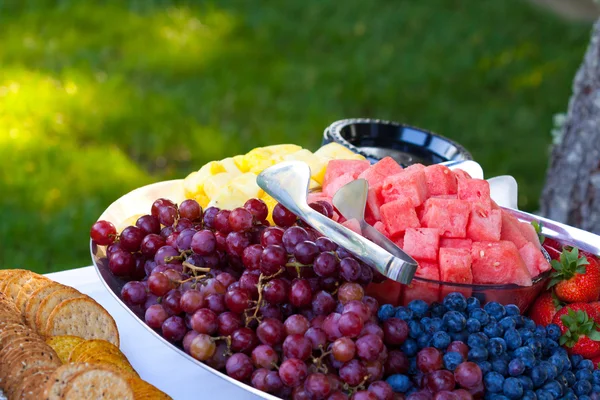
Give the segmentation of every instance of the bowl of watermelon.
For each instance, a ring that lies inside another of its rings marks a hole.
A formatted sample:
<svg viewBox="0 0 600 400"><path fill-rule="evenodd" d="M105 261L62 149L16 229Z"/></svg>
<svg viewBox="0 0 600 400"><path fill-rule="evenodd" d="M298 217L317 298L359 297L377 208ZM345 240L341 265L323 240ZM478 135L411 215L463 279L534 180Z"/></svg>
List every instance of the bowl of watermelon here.
<svg viewBox="0 0 600 400"><path fill-rule="evenodd" d="M404 306L414 299L421 299L431 303L443 299L446 294L454 291L479 298L482 303L496 301L505 304L517 304L523 312L544 287L550 272L551 266L534 227L530 223L519 220L491 199L489 184L486 180L472 178L462 170L451 170L440 164L429 165L415 164L403 169L392 157L385 157L374 164L361 160L333 160L328 163L321 192L311 194L308 202L320 200L330 201L339 188L355 179L365 179L370 183L364 219L395 243L419 263L413 282L405 286L389 280L371 286L368 291L381 302ZM360 225L357 221L340 218L339 222L360 234Z"/></svg>
<svg viewBox="0 0 600 400"><path fill-rule="evenodd" d="M402 165L408 165L419 163L426 165L449 161L469 160L473 158L465 148L458 143L438 134L419 128L396 122L373 119L347 119L334 122L324 130L323 144L336 142L372 160L377 160L390 156Z"/></svg>

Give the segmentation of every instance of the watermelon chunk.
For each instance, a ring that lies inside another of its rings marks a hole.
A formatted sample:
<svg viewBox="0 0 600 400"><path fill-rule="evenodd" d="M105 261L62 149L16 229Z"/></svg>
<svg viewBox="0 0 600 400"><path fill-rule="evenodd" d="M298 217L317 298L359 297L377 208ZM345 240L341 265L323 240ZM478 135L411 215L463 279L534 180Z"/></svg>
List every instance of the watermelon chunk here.
<svg viewBox="0 0 600 400"><path fill-rule="evenodd" d="M451 199L430 198L425 203L425 212L421 220L423 227L436 228L440 229L440 235L446 237L453 237L464 238L466 235L466 229L469 217L470 207L467 201Z"/></svg>
<svg viewBox="0 0 600 400"><path fill-rule="evenodd" d="M373 165L372 165L364 171L359 174L358 178L367 180L370 188L379 186L383 184L383 180L387 177L398 173L402 171L402 167L393 159L390 157L385 157Z"/></svg>
<svg viewBox="0 0 600 400"><path fill-rule="evenodd" d="M445 195L453 195L457 193L457 181L451 170L445 166L437 164L428 166L424 169L428 190L430 196Z"/></svg>
<svg viewBox="0 0 600 400"><path fill-rule="evenodd" d="M425 165L419 163L415 163L405 168L405 170L412 171L424 171L425 167L426 169Z"/></svg>
<svg viewBox="0 0 600 400"><path fill-rule="evenodd" d="M502 209L501 213L502 217L501 236L501 240L511 241L515 244L517 248L522 248L528 242L521 232L520 227L520 221L515 217L511 215Z"/></svg>
<svg viewBox="0 0 600 400"><path fill-rule="evenodd" d="M440 248L444 247L445 248L449 248L466 249L470 250L472 246L472 240L470 239L450 238L446 238L442 237L441 239L440 237Z"/></svg>
<svg viewBox="0 0 600 400"><path fill-rule="evenodd" d="M370 187L368 191L367 198L365 213L365 218L369 218L375 221L380 221L381 217L380 208L383 202L379 194L377 189Z"/></svg>
<svg viewBox="0 0 600 400"><path fill-rule="evenodd" d="M525 239L534 244L537 248L541 249L541 243L540 243L538 235L534 227L531 223L522 221L519 221L519 225L520 231L524 237Z"/></svg>
<svg viewBox="0 0 600 400"><path fill-rule="evenodd" d="M342 223L343 226L361 235L362 235L362 231L360 225L360 224L357 219L350 219Z"/></svg>
<svg viewBox="0 0 600 400"><path fill-rule="evenodd" d="M431 280L440 281L440 268L438 262L433 262L419 261L417 269L415 273L415 276Z"/></svg>
<svg viewBox="0 0 600 400"><path fill-rule="evenodd" d="M332 198L339 189L348 183L356 179L350 173L346 173L341 175L334 179L328 181L325 185L325 182L322 189L325 195Z"/></svg>
<svg viewBox="0 0 600 400"><path fill-rule="evenodd" d="M373 226L374 228L387 237L389 236L384 224L382 222L378 221L373 224Z"/></svg>
<svg viewBox="0 0 600 400"><path fill-rule="evenodd" d="M415 211L411 204L407 201L397 200L382 205L380 209L382 222L385 224L386 229L391 236L395 235L395 234L404 232L408 228L416 228L421 227Z"/></svg>
<svg viewBox="0 0 600 400"><path fill-rule="evenodd" d="M432 228L408 228L405 233L404 240L404 246L403 248L405 252L414 258L423 261L430 261L434 262L437 260L439 247L439 230Z"/></svg>
<svg viewBox="0 0 600 400"><path fill-rule="evenodd" d="M480 179L471 179L467 180L458 180L458 199L465 200L480 205L484 210L489 211L491 208L490 189L489 184L487 181Z"/></svg>
<svg viewBox="0 0 600 400"><path fill-rule="evenodd" d="M439 255L440 279L445 282L461 283L466 284L473 283L473 277L471 269L472 259L470 250L462 248L439 248Z"/></svg>
<svg viewBox="0 0 600 400"><path fill-rule="evenodd" d="M410 169L412 166L396 174L385 178L383 182L382 191L382 196L385 203L405 197L410 199L412 206L416 207L423 203L428 196L427 183L424 171L424 168L420 170L417 168Z"/></svg>
<svg viewBox="0 0 600 400"><path fill-rule="evenodd" d="M521 248L519 252L527 267L532 277L535 277L551 268L550 263L546 259L538 247L532 242L529 242Z"/></svg>
<svg viewBox="0 0 600 400"><path fill-rule="evenodd" d="M470 175L465 171L461 169L456 169L454 170L453 171L454 175L457 181L458 182L462 180L468 180L472 179Z"/></svg>
<svg viewBox="0 0 600 400"><path fill-rule="evenodd" d="M532 281L531 276L515 244L509 241L501 241L497 242L473 242L471 251L472 259L472 271L474 283L489 284L515 284L521 286L532 286Z"/></svg>
<svg viewBox="0 0 600 400"><path fill-rule="evenodd" d="M404 249L404 237L402 236L394 236L396 237L392 237L391 239L399 248Z"/></svg>
<svg viewBox="0 0 600 400"><path fill-rule="evenodd" d="M322 185L323 188L327 187L328 185L339 177L345 174L350 174L354 180L357 178L359 174L366 170L370 165L369 161L365 160L345 160L342 159L338 160L332 160L328 162Z"/></svg>
<svg viewBox="0 0 600 400"><path fill-rule="evenodd" d="M493 210L486 212L473 208L471 212L470 219L467 228L467 237L475 241L499 241L501 236L502 219L500 210Z"/></svg>

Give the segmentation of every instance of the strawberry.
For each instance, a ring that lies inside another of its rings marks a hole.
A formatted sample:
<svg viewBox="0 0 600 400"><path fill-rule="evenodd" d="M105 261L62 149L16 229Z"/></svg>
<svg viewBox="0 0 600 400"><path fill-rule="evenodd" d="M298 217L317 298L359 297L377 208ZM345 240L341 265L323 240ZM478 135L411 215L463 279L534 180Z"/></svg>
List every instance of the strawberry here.
<svg viewBox="0 0 600 400"><path fill-rule="evenodd" d="M594 369L600 369L600 356L596 356L598 357L593 357L591 360L594 366Z"/></svg>
<svg viewBox="0 0 600 400"><path fill-rule="evenodd" d="M560 254L563 250L563 245L557 241L553 239L547 238L546 237L542 244L544 248L549 254L552 260L559 260Z"/></svg>
<svg viewBox="0 0 600 400"><path fill-rule="evenodd" d="M538 325L546 326L550 324L555 314L562 308L562 304L556 297L552 291L547 291L540 295L536 300L529 312L530 318Z"/></svg>
<svg viewBox="0 0 600 400"><path fill-rule="evenodd" d="M567 347L567 350L572 354L578 354L586 358L594 358L600 356L600 327L597 322L593 317L597 317L595 309L585 303L574 303L564 307L555 314L552 322L556 324L560 327L562 334L560 340L560 344Z"/></svg>
<svg viewBox="0 0 600 400"><path fill-rule="evenodd" d="M570 303L579 302L590 302L598 300L600 293L600 267L597 261L594 257L587 257L579 252L576 247L571 250L565 248L560 255L560 261L552 260L551 264L554 271L551 276L551 280L548 287L555 287L555 293L559 300Z"/></svg>
<svg viewBox="0 0 600 400"><path fill-rule="evenodd" d="M596 312L597 317L595 318L596 322L600 323L600 301L598 301L594 302L588 303L590 307L592 307Z"/></svg>

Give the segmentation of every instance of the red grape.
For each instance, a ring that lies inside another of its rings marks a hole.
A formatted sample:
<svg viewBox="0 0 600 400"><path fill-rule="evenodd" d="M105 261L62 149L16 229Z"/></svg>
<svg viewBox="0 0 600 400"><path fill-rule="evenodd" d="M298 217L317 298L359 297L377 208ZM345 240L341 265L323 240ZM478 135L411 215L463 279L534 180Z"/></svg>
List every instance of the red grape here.
<svg viewBox="0 0 600 400"><path fill-rule="evenodd" d="M252 198L247 200L243 207L248 210L257 221L262 221L266 219L268 215L268 208L264 201L256 198Z"/></svg>
<svg viewBox="0 0 600 400"><path fill-rule="evenodd" d="M297 226L293 226L285 230L285 231L282 237L283 244L285 248L288 253L293 253L297 245L302 242L309 240L309 236L307 231L301 227Z"/></svg>
<svg viewBox="0 0 600 400"><path fill-rule="evenodd" d="M290 288L288 297L291 304L297 307L303 307L311 304L312 297L312 293L310 285L308 281L303 279L298 279L293 282Z"/></svg>
<svg viewBox="0 0 600 400"><path fill-rule="evenodd" d="M271 245L275 245L282 246L283 244L282 238L285 231L281 228L277 227L268 227L263 231L261 235L260 244L264 247Z"/></svg>
<svg viewBox="0 0 600 400"><path fill-rule="evenodd" d="M339 370L339 375L342 380L351 386L356 386L363 382L368 373L364 365L358 360L354 359L344 364Z"/></svg>
<svg viewBox="0 0 600 400"><path fill-rule="evenodd" d="M354 313L359 316L363 324L370 320L372 313L369 307L365 302L365 299L367 299L367 295L363 298L363 302L355 300L353 300L345 304L343 310L342 315L350 312Z"/></svg>
<svg viewBox="0 0 600 400"><path fill-rule="evenodd" d="M216 278L225 288L227 288L236 281L235 277L229 273L225 272L219 274Z"/></svg>
<svg viewBox="0 0 600 400"><path fill-rule="evenodd" d="M154 329L157 329L161 327L165 321L169 316L167 312L161 304L154 304L147 308L145 312L145 321L147 325Z"/></svg>
<svg viewBox="0 0 600 400"><path fill-rule="evenodd" d="M272 214L273 221L280 227L287 227L291 226L295 223L297 219L296 215L280 204L276 204L274 208Z"/></svg>
<svg viewBox="0 0 600 400"><path fill-rule="evenodd" d="M273 318L264 318L259 324L256 330L257 336L261 343L273 346L277 345L282 343L285 335L284 330L283 323L280 321Z"/></svg>
<svg viewBox="0 0 600 400"><path fill-rule="evenodd" d="M199 334L194 338L193 338L190 344L190 355L196 359L201 361L205 361L212 357L216 350L216 345L210 336L205 334Z"/></svg>
<svg viewBox="0 0 600 400"><path fill-rule="evenodd" d="M438 349L431 347L426 347L419 351L417 355L417 367L422 373L427 373L441 369L443 364L442 353Z"/></svg>
<svg viewBox="0 0 600 400"><path fill-rule="evenodd" d="M204 224L204 226L208 229L212 229L216 226L214 226L214 221L220 209L216 207L208 207L204 212L203 218Z"/></svg>
<svg viewBox="0 0 600 400"><path fill-rule="evenodd" d="M251 212L244 208L239 207L232 210L229 215L228 220L230 226L233 231L239 232L249 230L253 225L253 216Z"/></svg>
<svg viewBox="0 0 600 400"><path fill-rule="evenodd" d="M180 253L173 247L168 245L166 245L161 247L156 251L154 259L155 262L160 265L163 264L168 264L166 260L165 259L169 257L179 256Z"/></svg>
<svg viewBox="0 0 600 400"><path fill-rule="evenodd" d="M173 225L177 217L178 213L176 206L168 206L164 205L158 208L158 213L157 218L162 225L169 226Z"/></svg>
<svg viewBox="0 0 600 400"><path fill-rule="evenodd" d="M468 390L462 389L457 389L453 391L454 394L458 396L458 399L456 400L472 400L473 398L472 394L467 391Z"/></svg>
<svg viewBox="0 0 600 400"><path fill-rule="evenodd" d="M233 231L235 232L231 232L227 235L226 242L227 250L228 254L235 255L242 258L244 250L251 244L249 235L245 232Z"/></svg>
<svg viewBox="0 0 600 400"><path fill-rule="evenodd" d="M180 290L172 290L164 296L162 303L168 313L172 315L179 315L182 311L180 304L181 298L182 296Z"/></svg>
<svg viewBox="0 0 600 400"><path fill-rule="evenodd" d="M228 290L225 295L225 303L230 310L239 314L243 313L249 306L251 298L250 294L245 290L241 288L237 288L239 289Z"/></svg>
<svg viewBox="0 0 600 400"><path fill-rule="evenodd" d="M258 345L258 339L254 331L246 327L242 327L234 331L231 335L232 342L231 347L232 351L238 352L249 353Z"/></svg>
<svg viewBox="0 0 600 400"><path fill-rule="evenodd" d="M265 368L261 368L256 370L255 370L252 374L250 382L253 387L258 389L262 391L266 391L266 385L265 381L268 370L264 369Z"/></svg>
<svg viewBox="0 0 600 400"><path fill-rule="evenodd" d="M278 371L269 371L265 378L266 391L270 393L276 393L282 389L283 387L283 383L280 378L279 375Z"/></svg>
<svg viewBox="0 0 600 400"><path fill-rule="evenodd" d="M286 337L284 341L282 346L283 354L286 358L295 358L305 360L311 355L312 351L312 345L311 341L300 334L295 334Z"/></svg>
<svg viewBox="0 0 600 400"><path fill-rule="evenodd" d="M350 338L346 337L342 337L336 340L335 340L332 346L332 354L334 358L338 361L343 362L347 362L353 359L355 355L356 351L356 346L354 342Z"/></svg>
<svg viewBox="0 0 600 400"><path fill-rule="evenodd" d="M244 381L250 378L254 369L252 363L250 359L246 354L240 353L236 353L229 358L226 363L226 371L229 376L235 379L240 381Z"/></svg>
<svg viewBox="0 0 600 400"><path fill-rule="evenodd" d="M172 342L177 342L182 340L184 336L187 331L183 318L176 316L171 316L164 321L162 325L162 336L166 339Z"/></svg>
<svg viewBox="0 0 600 400"><path fill-rule="evenodd" d="M260 261L263 250L263 246L259 244L255 244L247 247L243 250L242 261L245 267L249 270L258 270L260 267Z"/></svg>
<svg viewBox="0 0 600 400"><path fill-rule="evenodd" d="M136 264L134 256L130 253L123 250L119 250L112 253L109 257L109 268L112 273L116 276L129 276L135 273Z"/></svg>
<svg viewBox="0 0 600 400"><path fill-rule="evenodd" d="M192 238L191 243L191 248L194 253L201 255L209 255L215 252L216 248L216 240L215 236L213 232L209 230L202 230L195 233Z"/></svg>
<svg viewBox="0 0 600 400"><path fill-rule="evenodd" d="M260 275L257 271L245 271L242 275L239 280L240 288L246 290L250 294L252 298L256 299L258 296L258 286Z"/></svg>
<svg viewBox="0 0 600 400"><path fill-rule="evenodd" d="M325 252L320 254L315 258L313 266L314 271L318 276L323 277L332 277L337 275L338 269L338 261L336 257L333 253Z"/></svg>
<svg viewBox="0 0 600 400"><path fill-rule="evenodd" d="M342 335L347 336L351 338L358 337L361 332L363 328L363 322L360 316L353 312L347 312L342 314L338 322L340 331Z"/></svg>
<svg viewBox="0 0 600 400"><path fill-rule="evenodd" d="M115 226L110 222L101 220L93 224L90 231L90 236L93 241L102 246L106 246L114 242L117 232Z"/></svg>
<svg viewBox="0 0 600 400"><path fill-rule="evenodd" d="M370 391L363 390L355 392L350 399L353 400L377 400L377 396L372 392Z"/></svg>
<svg viewBox="0 0 600 400"><path fill-rule="evenodd" d="M193 222L186 218L181 218L177 220L175 227L175 231L177 232L181 232L187 229L192 229L197 230L194 228L194 224Z"/></svg>
<svg viewBox="0 0 600 400"><path fill-rule="evenodd" d="M225 294L227 290L232 286L226 289L221 282L220 282L215 278L211 278L206 280L204 285L200 287L201 292L205 297L211 294Z"/></svg>
<svg viewBox="0 0 600 400"><path fill-rule="evenodd" d="M307 338L311 341L313 349L314 351L321 347L322 349L326 345L327 339L326 333L320 328L315 327L311 327L306 331L305 336Z"/></svg>
<svg viewBox="0 0 600 400"><path fill-rule="evenodd" d="M216 215L213 222L214 226L215 229L220 232L226 234L230 232L231 232L231 227L229 224L229 219L230 211L228 210L220 210Z"/></svg>
<svg viewBox="0 0 600 400"><path fill-rule="evenodd" d="M123 230L119 236L119 241L122 248L127 251L131 252L135 252L139 250L140 245L146 234L143 230L135 226L128 226Z"/></svg>
<svg viewBox="0 0 600 400"><path fill-rule="evenodd" d="M315 315L327 315L335 311L336 306L336 302L333 296L329 293L325 291L317 291L313 297L312 302L312 310Z"/></svg>
<svg viewBox="0 0 600 400"><path fill-rule="evenodd" d="M287 261L287 255L283 247L275 245L267 245L264 249L261 255L260 262L260 270L263 274L267 275L273 275L283 267L284 267Z"/></svg>
<svg viewBox="0 0 600 400"><path fill-rule="evenodd" d="M190 352L190 346L192 341L196 336L200 335L199 333L193 330L189 330L185 335L182 341L182 345L184 349L185 352L189 354Z"/></svg>
<svg viewBox="0 0 600 400"><path fill-rule="evenodd" d="M173 288L172 282L169 279L164 273L160 272L153 272L148 279L148 287L150 292L157 296L163 296Z"/></svg>
<svg viewBox="0 0 600 400"><path fill-rule="evenodd" d="M370 392L374 393L378 400L393 400L394 396L393 390L389 384L383 381L375 381L370 384L368 388Z"/></svg>
<svg viewBox="0 0 600 400"><path fill-rule="evenodd" d="M362 263L360 271L360 275L357 282L365 286L372 282L373 278L373 269L367 265Z"/></svg>
<svg viewBox="0 0 600 400"><path fill-rule="evenodd" d="M205 361L207 365L217 370L223 370L229 357L229 353L228 348L226 342L220 342L217 346L215 352L211 358Z"/></svg>
<svg viewBox="0 0 600 400"><path fill-rule="evenodd" d="M219 335L224 336L228 336L232 334L236 330L242 327L242 321L239 315L231 312L223 312L222 314L218 315L217 320L218 327L218 331Z"/></svg>
<svg viewBox="0 0 600 400"><path fill-rule="evenodd" d="M456 352L460 353L465 361L468 357L468 355L469 347L464 342L460 341L452 341L446 350L446 352Z"/></svg>
<svg viewBox="0 0 600 400"><path fill-rule="evenodd" d="M293 254L297 261L301 263L306 265L313 264L315 258L319 253L318 248L314 242L309 241L305 241L296 245L294 249Z"/></svg>
<svg viewBox="0 0 600 400"><path fill-rule="evenodd" d="M357 354L360 358L366 361L375 361L383 350L384 345L382 340L377 336L372 334L368 334L359 338L356 342Z"/></svg>
<svg viewBox="0 0 600 400"><path fill-rule="evenodd" d="M286 282L281 279L275 278L266 283L263 289L263 295L266 301L272 304L280 304L287 300L287 286Z"/></svg>
<svg viewBox="0 0 600 400"><path fill-rule="evenodd" d="M409 330L407 323L403 320L393 317L383 322L384 340L387 345L400 345L404 343L408 336Z"/></svg>
<svg viewBox="0 0 600 400"><path fill-rule="evenodd" d="M333 341L338 338L342 336L342 334L339 329L339 320L342 314L337 313L333 313L328 315L323 322L322 327L323 330L327 336L328 341Z"/></svg>
<svg viewBox="0 0 600 400"><path fill-rule="evenodd" d="M461 386L468 389L475 388L481 384L482 380L482 372L479 366L475 363L466 361L458 365L454 372L454 377L457 383Z"/></svg>
<svg viewBox="0 0 600 400"><path fill-rule="evenodd" d="M172 232L165 240L165 244L176 249L177 247L177 240L180 234L180 232Z"/></svg>
<svg viewBox="0 0 600 400"><path fill-rule="evenodd" d="M330 381L326 375L321 373L311 373L306 379L304 383L304 388L318 400L326 399L331 392L331 385Z"/></svg>
<svg viewBox="0 0 600 400"><path fill-rule="evenodd" d="M136 226L142 230L147 234L159 234L161 229L160 224L157 218L151 215L144 215L137 219Z"/></svg>
<svg viewBox="0 0 600 400"><path fill-rule="evenodd" d="M338 299L343 305L353 300L361 301L364 296L364 290L359 284L346 282L341 285L338 291Z"/></svg>
<svg viewBox="0 0 600 400"><path fill-rule="evenodd" d="M165 245L165 240L159 235L151 233L145 236L142 241L140 245L140 250L142 254L148 257L152 257L156 254L157 250Z"/></svg>
<svg viewBox="0 0 600 400"><path fill-rule="evenodd" d="M329 400L348 400L348 396L344 393L340 391L334 391L336 392L332 392L332 394L326 399Z"/></svg>
<svg viewBox="0 0 600 400"><path fill-rule="evenodd" d="M131 281L126 283L123 287L121 291L121 296L124 302L129 305L140 305L145 303L147 298L146 286L141 282L135 281Z"/></svg>
<svg viewBox="0 0 600 400"><path fill-rule="evenodd" d="M182 218L190 219L190 221L194 221L199 220L202 216L202 209L198 203L198 202L192 199L188 199L184 201L179 205L179 213Z"/></svg>
<svg viewBox="0 0 600 400"><path fill-rule="evenodd" d="M409 362L408 358L402 351L398 350L390 350L387 359L385 363L385 369L386 373L390 375L395 374L406 374L409 369Z"/></svg>
<svg viewBox="0 0 600 400"><path fill-rule="evenodd" d="M287 335L299 334L304 335L309 328L310 328L310 324L307 318L299 314L295 314L287 318L284 323L284 328Z"/></svg>
<svg viewBox="0 0 600 400"><path fill-rule="evenodd" d="M225 303L223 294L218 294L214 293L208 295L205 299L206 307L217 314L220 314L228 310Z"/></svg>
<svg viewBox="0 0 600 400"><path fill-rule="evenodd" d="M340 262L340 273L344 280L349 282L353 282L357 281L360 277L361 271L361 266L359 262L355 259L350 257L345 257Z"/></svg>
<svg viewBox="0 0 600 400"><path fill-rule="evenodd" d="M260 345L253 349L251 357L254 364L257 368L263 368L269 370L273 369L277 362L279 357L277 353L271 346L265 345Z"/></svg>
<svg viewBox="0 0 600 400"><path fill-rule="evenodd" d="M279 375L282 382L287 386L291 387L295 387L299 385L303 382L306 377L308 373L308 369L306 365L303 361L294 358L290 358L282 363L279 369Z"/></svg>
<svg viewBox="0 0 600 400"><path fill-rule="evenodd" d="M191 328L200 333L207 334L211 335L217 332L218 327L217 316L214 312L206 308L201 308L194 313L191 318Z"/></svg>
<svg viewBox="0 0 600 400"><path fill-rule="evenodd" d="M434 400L460 400L460 398L455 393L445 390L444 391L440 391L434 394L433 399Z"/></svg>
<svg viewBox="0 0 600 400"><path fill-rule="evenodd" d="M433 393L441 391L450 391L454 389L455 385L455 381L453 373L449 371L445 370L438 370L428 374L426 377L426 385L429 390Z"/></svg>

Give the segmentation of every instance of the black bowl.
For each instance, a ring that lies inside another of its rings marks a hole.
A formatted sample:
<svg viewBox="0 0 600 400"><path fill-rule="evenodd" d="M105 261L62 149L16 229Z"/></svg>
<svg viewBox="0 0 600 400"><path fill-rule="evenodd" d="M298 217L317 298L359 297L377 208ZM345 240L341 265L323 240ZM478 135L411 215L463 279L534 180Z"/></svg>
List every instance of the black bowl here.
<svg viewBox="0 0 600 400"><path fill-rule="evenodd" d="M371 119L345 119L333 123L325 129L323 143L336 142L366 157L371 161L375 161L387 156L391 157L404 166L418 163L429 165L447 161L471 160L472 156L463 146L443 136L418 128L396 122Z"/></svg>

